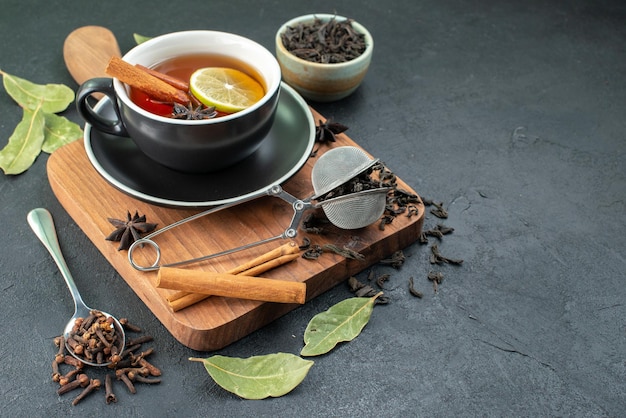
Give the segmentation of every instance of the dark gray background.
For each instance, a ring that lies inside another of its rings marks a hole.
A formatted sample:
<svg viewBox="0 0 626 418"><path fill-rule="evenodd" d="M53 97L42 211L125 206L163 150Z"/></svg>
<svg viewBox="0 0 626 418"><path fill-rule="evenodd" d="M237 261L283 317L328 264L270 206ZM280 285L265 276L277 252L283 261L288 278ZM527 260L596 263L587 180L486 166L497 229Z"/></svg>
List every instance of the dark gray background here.
<svg viewBox="0 0 626 418"><path fill-rule="evenodd" d="M149 36L186 29L228 30L253 38L272 50L275 31L285 20L310 12L335 12L355 18L370 30L376 42L373 62L363 85L352 97L333 104L313 104L324 115L350 126L348 134L426 197L444 202L451 216L445 223L456 230L439 245L444 254L466 260L462 267L443 266L445 278L436 295L428 281L428 247L415 244L404 250L408 260L400 271L376 265L377 274L390 273L388 306L378 306L361 336L318 359L303 383L286 397L261 401L244 401L216 386L200 364L187 362L187 357L210 355L191 351L174 340L63 210L52 193L46 177L46 156L41 156L27 173L14 177L0 176L2 239L0 255L0 315L3 320L0 348L2 416L104 415L141 416L410 416L623 416L626 407L625 246L626 166L626 7L622 1L374 1L312 2L290 1L45 1L3 0L0 16L0 69L38 83L62 83L76 87L63 65L62 46L65 36L76 27L93 23L111 28L125 51L134 46L133 32ZM25 223L28 210L39 206L48 208L55 218L65 256L86 301L93 306L130 318L156 337L154 362L165 370L161 386L141 388L133 397L118 388L118 404L105 406L102 395L92 396L75 408L70 406L71 397L58 398L49 377L53 338L71 315L72 300L52 260ZM305 326L312 316L351 295L343 284L218 353L241 357L278 352L300 353ZM4 146L22 113L3 91L0 95L0 146ZM422 301L407 295L405 282L411 275L425 295ZM77 122L81 121L72 108L64 115ZM438 220L429 214L424 225L433 226Z"/></svg>

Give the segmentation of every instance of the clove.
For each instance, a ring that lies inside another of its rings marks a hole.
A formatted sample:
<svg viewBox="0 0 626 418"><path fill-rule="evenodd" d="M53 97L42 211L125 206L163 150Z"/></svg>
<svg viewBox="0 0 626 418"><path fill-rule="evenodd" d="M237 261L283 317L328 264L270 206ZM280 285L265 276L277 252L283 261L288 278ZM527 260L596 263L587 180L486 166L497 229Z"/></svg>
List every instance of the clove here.
<svg viewBox="0 0 626 418"><path fill-rule="evenodd" d="M119 332L114 325L113 318L105 316L101 311L92 310L86 318L77 318L74 323L67 342L70 349L73 355L83 360L90 362L104 363L111 361L110 356L111 349L114 345L121 349L122 342L119 338Z"/></svg>
<svg viewBox="0 0 626 418"><path fill-rule="evenodd" d="M137 364L148 369L149 374L156 377L157 376L161 376L162 373L160 369L150 363L144 358L140 358Z"/></svg>
<svg viewBox="0 0 626 418"><path fill-rule="evenodd" d="M161 383L161 379L157 378L150 378L143 376L139 374L131 373L130 372L128 376L131 381L143 383L148 384L157 384Z"/></svg>
<svg viewBox="0 0 626 418"><path fill-rule="evenodd" d="M64 355L63 363L81 369L83 368L84 364L83 362L75 358L70 355L66 355L65 357Z"/></svg>
<svg viewBox="0 0 626 418"><path fill-rule="evenodd" d="M142 352L138 355L136 356L132 353L130 353L130 357L131 363L132 366L136 366L138 365L140 360L150 355L154 352L154 348L150 348L147 350Z"/></svg>
<svg viewBox="0 0 626 418"><path fill-rule="evenodd" d="M141 332L142 330L141 328L129 322L127 318L122 318L120 319L119 320L120 324L127 330L131 331L132 332Z"/></svg>
<svg viewBox="0 0 626 418"><path fill-rule="evenodd" d="M52 381L55 382L59 382L61 375L59 371L59 364L56 360L56 358L52 360Z"/></svg>
<svg viewBox="0 0 626 418"><path fill-rule="evenodd" d="M134 344L136 345L128 346L124 349L120 355L121 359L123 359L125 358L134 351L135 351L140 348L141 348L141 344Z"/></svg>
<svg viewBox="0 0 626 418"><path fill-rule="evenodd" d="M107 374L105 377L105 400L106 404L114 403L118 402L116 396L113 392L113 388L111 374Z"/></svg>
<svg viewBox="0 0 626 418"><path fill-rule="evenodd" d="M67 373L59 378L58 383L62 386L68 384L72 379L73 378L81 372L81 369L76 368L72 370L71 370Z"/></svg>
<svg viewBox="0 0 626 418"><path fill-rule="evenodd" d="M104 386L106 404L117 402L117 398L113 390L115 385L112 381L114 376L125 384L131 394L136 394L136 389L133 382L152 384L160 383L162 379L154 377L161 375L161 370L145 359L154 353L154 349L150 347L140 352L143 344L152 341L153 337L145 335L129 339L127 347L121 347L121 343L113 329L110 321L97 311L93 311L87 318L75 321L73 328L74 334L67 339L67 350L64 337L55 337L54 342L59 349L52 362L52 379L60 384L57 393L61 395L82 387L82 392L71 402L74 406L99 387ZM82 349L82 357L97 362L111 361L107 366L109 372L104 376L103 383L99 380L88 377L83 370L89 367L79 359L68 353L75 353L79 354ZM128 323L128 320L124 319L119 321L125 329L131 329L135 331L142 331L139 327ZM64 363L74 367L69 372L63 375L60 370Z"/></svg>
<svg viewBox="0 0 626 418"><path fill-rule="evenodd" d="M112 344L112 342L105 336L103 331L101 327L95 327L95 332L98 338L100 343L101 343L106 347L111 348ZM115 340L115 336L111 339Z"/></svg>
<svg viewBox="0 0 626 418"><path fill-rule="evenodd" d="M89 330L89 329L93 323L97 318L97 316L95 312L90 312L90 313L80 324L80 327L85 331ZM80 318L79 317L79 321L80 323Z"/></svg>
<svg viewBox="0 0 626 418"><path fill-rule="evenodd" d="M83 399L93 391L96 389L99 389L101 385L101 381L98 379L91 379L89 385L87 385L79 395L72 401L72 405L74 406L76 405Z"/></svg>
<svg viewBox="0 0 626 418"><path fill-rule="evenodd" d="M152 341L153 337L149 335L145 335L129 340L127 343L128 346L132 346L141 344Z"/></svg>
<svg viewBox="0 0 626 418"><path fill-rule="evenodd" d="M116 378L124 383L131 394L135 394L136 393L136 389L134 385L127 375L124 373L116 373Z"/></svg>
<svg viewBox="0 0 626 418"><path fill-rule="evenodd" d="M115 367L118 365L121 360L122 359L120 354L119 353L119 348L116 346L112 346L110 350L110 362L111 360L110 366Z"/></svg>
<svg viewBox="0 0 626 418"><path fill-rule="evenodd" d="M74 380L60 387L57 391L57 395L62 395L79 387L86 387L90 381L89 377L85 374L78 374Z"/></svg>
<svg viewBox="0 0 626 418"><path fill-rule="evenodd" d="M84 353L84 348L85 348L83 344L77 340L76 340L75 336L70 336L72 337L68 338L67 343L72 351L73 352L79 355L83 355Z"/></svg>
<svg viewBox="0 0 626 418"><path fill-rule="evenodd" d="M137 374L144 375L144 376L149 374L149 369L145 367L128 367L124 368L118 369L115 372L117 378L118 376L122 374L128 374L131 372Z"/></svg>
<svg viewBox="0 0 626 418"><path fill-rule="evenodd" d="M65 337L62 335L56 338L55 339L55 345L56 343L58 347L58 351L55 357L55 361L59 364L63 363L65 358Z"/></svg>

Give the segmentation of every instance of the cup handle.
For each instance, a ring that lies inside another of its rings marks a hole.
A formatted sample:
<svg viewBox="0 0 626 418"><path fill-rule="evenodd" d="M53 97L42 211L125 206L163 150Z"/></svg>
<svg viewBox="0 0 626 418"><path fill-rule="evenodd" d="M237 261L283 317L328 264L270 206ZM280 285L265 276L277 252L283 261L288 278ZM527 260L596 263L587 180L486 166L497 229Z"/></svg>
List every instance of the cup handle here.
<svg viewBox="0 0 626 418"><path fill-rule="evenodd" d="M76 94L76 102L77 110L84 120L98 130L107 133L117 136L129 136L123 124L120 113L117 101L117 96L114 89L112 78L103 77L90 79L84 82L79 88ZM89 103L88 99L92 93L101 93L105 95L111 100L112 106L117 118L115 119L108 119L97 113Z"/></svg>

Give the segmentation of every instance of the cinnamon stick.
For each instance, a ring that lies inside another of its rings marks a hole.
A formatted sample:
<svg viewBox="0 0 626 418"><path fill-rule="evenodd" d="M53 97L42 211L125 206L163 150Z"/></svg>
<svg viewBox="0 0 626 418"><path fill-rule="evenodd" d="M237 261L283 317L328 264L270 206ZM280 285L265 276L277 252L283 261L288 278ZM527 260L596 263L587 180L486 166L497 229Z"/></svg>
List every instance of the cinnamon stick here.
<svg viewBox="0 0 626 418"><path fill-rule="evenodd" d="M264 263L246 270L238 274L249 276L256 276L265 272L273 269L287 263L300 257L299 254L287 254L268 261Z"/></svg>
<svg viewBox="0 0 626 418"><path fill-rule="evenodd" d="M190 292L180 292L181 296L175 299L168 299L169 304L173 311L176 312L193 305L211 296L210 295ZM251 275L255 276L292 261L300 257L298 254L288 254L266 262L244 272L247 275Z"/></svg>
<svg viewBox="0 0 626 418"><path fill-rule="evenodd" d="M175 289L211 295L268 302L289 303L303 304L306 300L306 283L290 281L224 273L217 273L202 271L195 271L176 268L160 267L157 279L157 288Z"/></svg>
<svg viewBox="0 0 626 418"><path fill-rule="evenodd" d="M229 271L229 273L234 274L238 274L246 271L246 275L256 275L254 274L248 274L248 270L252 268L266 263L270 261L286 255L297 254L299 250L298 246L293 242L291 242L280 246L275 249L268 252ZM264 271L270 270L267 267Z"/></svg>
<svg viewBox="0 0 626 418"><path fill-rule="evenodd" d="M177 312L188 307L200 302L210 297L210 295L201 294L197 293L185 292L180 292L185 295L173 301L169 301L169 305L173 312Z"/></svg>
<svg viewBox="0 0 626 418"><path fill-rule="evenodd" d="M135 64L135 68L136 67L178 89L186 92L189 91L189 84L186 82L177 78L171 76L157 71L149 68L140 64Z"/></svg>
<svg viewBox="0 0 626 418"><path fill-rule="evenodd" d="M229 270L225 273L234 274L239 274L254 267L256 267L285 255L292 254L296 254L300 251L298 247L293 241L276 248L232 269ZM172 302L185 296L189 295L189 292L178 292L167 297L168 302ZM272 267L268 265L264 269L258 270L250 274L246 273L246 275L256 276L282 264L277 264ZM284 260L283 264L294 259L295 258Z"/></svg>
<svg viewBox="0 0 626 418"><path fill-rule="evenodd" d="M158 78L132 65L117 57L112 57L104 71L109 75L132 87L142 90L152 98L156 100L168 103L175 102L187 105L190 100L187 92L176 88Z"/></svg>

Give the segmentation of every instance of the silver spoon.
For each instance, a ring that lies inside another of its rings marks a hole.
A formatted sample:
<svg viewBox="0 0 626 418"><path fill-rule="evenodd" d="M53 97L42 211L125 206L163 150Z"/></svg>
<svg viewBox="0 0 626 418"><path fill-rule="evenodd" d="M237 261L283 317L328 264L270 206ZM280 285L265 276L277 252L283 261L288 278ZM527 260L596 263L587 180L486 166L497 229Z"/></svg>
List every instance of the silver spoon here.
<svg viewBox="0 0 626 418"><path fill-rule="evenodd" d="M94 366L105 366L110 364L110 361L99 363L89 361L82 356L77 355L67 342L72 333L75 322L77 318L87 318L93 310L84 303L76 286L61 252L53 220L51 215L46 209L38 208L29 212L27 216L27 221L34 232L49 252L57 265L69 289L74 301L75 307L74 313L64 329L64 334L67 350L76 358L86 364ZM118 342L117 345L123 349L125 342L125 334L121 325L117 319L106 312L100 311L107 317L112 319L116 334L118 335L118 340L121 338L121 346Z"/></svg>

